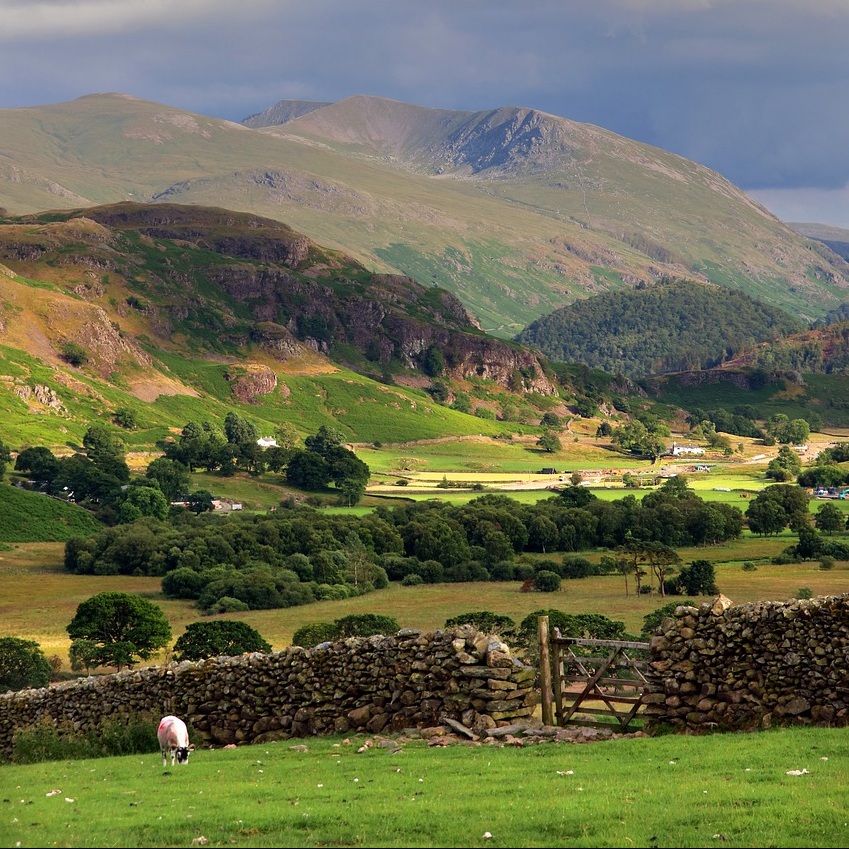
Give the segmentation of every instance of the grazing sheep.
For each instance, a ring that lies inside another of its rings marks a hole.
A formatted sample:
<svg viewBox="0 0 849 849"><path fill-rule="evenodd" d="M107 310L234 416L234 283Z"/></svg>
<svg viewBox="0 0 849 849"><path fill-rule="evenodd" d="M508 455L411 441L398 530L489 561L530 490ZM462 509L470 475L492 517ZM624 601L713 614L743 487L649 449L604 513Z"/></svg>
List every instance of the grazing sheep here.
<svg viewBox="0 0 849 849"><path fill-rule="evenodd" d="M157 733L163 760L163 766L167 766L167 758L170 751L171 763L172 767L175 762L184 765L188 763L190 751L194 749L194 745L189 743L189 738L187 726L180 718L169 714L161 719Z"/></svg>

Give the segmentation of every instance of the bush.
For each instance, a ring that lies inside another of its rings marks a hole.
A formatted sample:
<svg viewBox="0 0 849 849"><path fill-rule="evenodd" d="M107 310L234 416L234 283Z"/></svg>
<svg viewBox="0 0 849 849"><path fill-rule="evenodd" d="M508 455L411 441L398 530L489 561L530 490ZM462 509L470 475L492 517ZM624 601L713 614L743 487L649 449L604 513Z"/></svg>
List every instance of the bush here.
<svg viewBox="0 0 849 849"><path fill-rule="evenodd" d="M423 578L419 575L415 573L408 573L401 581L401 586L415 586L423 584L424 582Z"/></svg>
<svg viewBox="0 0 849 849"><path fill-rule="evenodd" d="M175 659L179 661L186 660L198 660L219 656L232 656L250 652L271 652L271 646L256 630L245 622L234 620L219 620L210 622L198 622L190 623L174 645Z"/></svg>
<svg viewBox="0 0 849 849"><path fill-rule="evenodd" d="M745 561L742 565L742 571L747 572L753 572L757 570L757 567L755 563L751 561Z"/></svg>
<svg viewBox="0 0 849 849"><path fill-rule="evenodd" d="M376 614L353 614L334 620L340 637L361 636L370 636L378 634L395 634L401 629L395 618L388 616Z"/></svg>
<svg viewBox="0 0 849 849"><path fill-rule="evenodd" d="M561 584L561 577L556 573L551 571L543 570L536 574L534 578L534 587L537 591L544 592L555 592L560 590Z"/></svg>
<svg viewBox="0 0 849 849"><path fill-rule="evenodd" d="M46 720L39 726L18 732L13 736L11 762L18 764L26 764L53 761L158 753L160 749L156 732L159 718L148 714L143 714L131 719L105 722L97 729L83 733L74 731L69 728L57 727L52 720Z"/></svg>
<svg viewBox="0 0 849 849"><path fill-rule="evenodd" d="M338 638L338 629L334 623L310 623L296 630L292 638L292 644L306 648L310 648L325 642L332 642Z"/></svg>
<svg viewBox="0 0 849 849"><path fill-rule="evenodd" d="M688 599L683 599L668 603L644 616L641 632L641 637L650 637L654 635L656 629L667 616L672 616L676 608L680 605L698 607L698 603Z"/></svg>
<svg viewBox="0 0 849 849"><path fill-rule="evenodd" d="M806 587L802 587L797 590L796 598L801 599L809 599L813 598L813 592L810 588Z"/></svg>
<svg viewBox="0 0 849 849"><path fill-rule="evenodd" d="M577 579L590 576L597 574L597 569L588 559L578 556L565 556L562 562L559 570L562 577L568 579Z"/></svg>
<svg viewBox="0 0 849 849"><path fill-rule="evenodd" d="M516 579L516 564L512 561L504 561L500 561L494 564L489 569L491 581L511 581Z"/></svg>
<svg viewBox="0 0 849 849"><path fill-rule="evenodd" d="M0 638L0 692L39 687L49 686L52 669L50 663L37 642L14 637Z"/></svg>
<svg viewBox="0 0 849 849"><path fill-rule="evenodd" d="M243 612L250 610L249 605L241 600L228 596L222 596L208 608L204 611L210 615L221 613Z"/></svg>
<svg viewBox="0 0 849 849"><path fill-rule="evenodd" d="M833 569L835 564L835 558L828 556L824 556L820 558L819 565L820 570L824 570L825 571Z"/></svg>
<svg viewBox="0 0 849 849"><path fill-rule="evenodd" d="M89 356L86 350L81 346L74 342L67 342L62 345L60 356L68 363L76 367L80 367L86 364L89 360Z"/></svg>
<svg viewBox="0 0 849 849"><path fill-rule="evenodd" d="M502 636L512 634L515 630L516 624L512 618L489 611L480 611L461 614L445 620L445 627L450 628L468 624L485 634L498 634Z"/></svg>

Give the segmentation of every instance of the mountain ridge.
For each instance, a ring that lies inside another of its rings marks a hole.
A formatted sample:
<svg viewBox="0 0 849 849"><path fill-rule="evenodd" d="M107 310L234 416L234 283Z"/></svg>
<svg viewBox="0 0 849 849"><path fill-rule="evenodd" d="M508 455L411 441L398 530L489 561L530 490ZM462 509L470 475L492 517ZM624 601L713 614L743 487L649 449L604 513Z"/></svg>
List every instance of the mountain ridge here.
<svg viewBox="0 0 849 849"><path fill-rule="evenodd" d="M715 282L740 290L808 320L820 318L849 297L849 263L823 245L800 236L717 173L688 160L598 128L517 106L470 112L429 109L362 95L324 106L290 101L289 114L300 113L285 124L257 129L114 93L41 107L1 111L6 155L0 166L0 204L13 214L134 200L226 207L286 222L316 242L348 254L372 270L405 275L452 291L487 332L509 339L536 318L589 295L633 287L667 275Z"/></svg>

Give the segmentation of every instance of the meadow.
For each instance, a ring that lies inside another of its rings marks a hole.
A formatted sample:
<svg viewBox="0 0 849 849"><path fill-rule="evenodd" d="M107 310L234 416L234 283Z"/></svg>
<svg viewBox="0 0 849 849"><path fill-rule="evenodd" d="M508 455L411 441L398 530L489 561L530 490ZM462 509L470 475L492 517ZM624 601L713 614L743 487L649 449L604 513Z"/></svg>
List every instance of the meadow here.
<svg viewBox="0 0 849 849"><path fill-rule="evenodd" d="M414 732L383 738L362 736L295 739L234 749L196 749L187 766L164 767L155 740L156 717L150 717L150 744L137 754L90 758L86 754L0 766L4 802L0 807L0 846L117 847L227 846L242 847L478 847L705 847L834 847L848 845L846 806L849 759L842 728L774 729L746 734L629 736L600 742L431 745ZM556 593L522 592L520 582L391 586L364 596L282 609L226 614L251 624L277 651L290 645L294 632L303 625L367 613L393 616L402 627L434 630L461 613L487 610L519 621L537 610L553 608L568 613L602 613L639 635L646 615L676 598L634 593L619 574L564 581ZM67 626L81 602L104 589L136 592L160 605L171 625L174 639L202 616L191 602L163 598L159 578L71 575L63 570L63 542L12 541L0 545L0 635L33 639L69 673ZM326 510L361 513L400 498L445 498L461 503L482 495L482 489L439 487L444 478L476 483L520 501L552 497L552 479L527 463L527 447L511 446L500 455L470 453L459 470L453 448L435 443L369 449L383 461L387 482L374 481L360 507L342 508L327 500ZM849 593L849 562L824 569L815 561L777 565L770 560L797 540L792 532L758 538L745 531L740 538L721 545L679 550L682 560L710 559L720 591L736 603ZM708 474L688 475L688 483L701 497L746 507L746 500L768 484L762 464L715 464ZM245 503L247 510L266 511L290 493L273 477L223 479L199 475L194 483ZM602 475L590 488L600 498L643 497L653 486L624 490L620 477ZM411 455L423 461L403 488L394 485L396 467ZM595 448L571 460L575 471L594 469ZM647 481L657 472L644 462L631 467ZM571 474L563 457L556 459L557 473ZM169 661L168 652L151 660L151 665ZM595 560L605 552L589 551L581 554ZM834 501L847 514L849 503Z"/></svg>
<svg viewBox="0 0 849 849"><path fill-rule="evenodd" d="M139 754L0 766L0 780L6 788L0 816L0 845L28 847L143 847L219 846L242 847L572 847L844 847L849 837L846 802L849 757L843 728L802 728L694 736L625 737L583 744L547 742L522 745L459 744L441 747L409 734L383 738L361 736L299 739L227 749L197 749L185 766L164 767L155 743L156 718L151 718L151 750Z"/></svg>

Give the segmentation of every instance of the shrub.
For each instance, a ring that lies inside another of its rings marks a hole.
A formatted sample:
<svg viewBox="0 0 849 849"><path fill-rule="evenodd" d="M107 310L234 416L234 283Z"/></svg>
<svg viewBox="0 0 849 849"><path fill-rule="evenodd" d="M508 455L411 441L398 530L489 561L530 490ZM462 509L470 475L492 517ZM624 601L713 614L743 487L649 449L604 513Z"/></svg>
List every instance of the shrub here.
<svg viewBox="0 0 849 849"><path fill-rule="evenodd" d="M796 597L799 599L809 599L813 598L813 592L810 588L806 587L801 587L797 590Z"/></svg>
<svg viewBox="0 0 849 849"><path fill-rule="evenodd" d="M72 760L156 753L160 748L156 733L159 718L148 714L142 714L131 719L104 722L97 729L85 732L75 732L69 728L56 726L52 720L46 720L39 726L18 732L13 736L11 762L18 764L27 764L45 761Z"/></svg>
<svg viewBox="0 0 849 849"><path fill-rule="evenodd" d="M87 351L81 346L74 342L67 342L62 345L60 356L71 365L76 367L80 367L84 365L88 362L89 358Z"/></svg>
<svg viewBox="0 0 849 849"><path fill-rule="evenodd" d="M561 578L557 573L547 570L543 570L538 572L534 578L534 587L537 591L544 592L555 592L559 590L561 586Z"/></svg>
<svg viewBox="0 0 849 849"><path fill-rule="evenodd" d="M492 581L511 581L516 579L516 564L511 561L503 560L492 565L489 569L490 577Z"/></svg>
<svg viewBox="0 0 849 849"><path fill-rule="evenodd" d="M219 656L232 656L250 652L271 652L271 646L256 630L245 622L234 620L219 620L210 622L198 622L190 623L174 645L175 659L179 661L186 660L198 660Z"/></svg>
<svg viewBox="0 0 849 849"><path fill-rule="evenodd" d="M697 607L698 603L688 599L683 599L668 603L657 609L647 614L643 618L643 625L641 631L641 636L648 637L654 635L656 629L667 616L672 616L676 608L680 605L692 606Z"/></svg>
<svg viewBox="0 0 849 849"><path fill-rule="evenodd" d="M450 628L468 624L485 634L498 634L502 636L512 634L515 630L516 624L512 618L489 611L468 612L445 620L445 627Z"/></svg>
<svg viewBox="0 0 849 849"><path fill-rule="evenodd" d="M819 563L819 568L825 571L833 569L835 562L835 558L828 556L821 556Z"/></svg>
<svg viewBox="0 0 849 849"><path fill-rule="evenodd" d="M242 612L250 610L249 605L241 600L228 596L222 596L208 608L204 611L210 615L221 613Z"/></svg>
<svg viewBox="0 0 849 849"><path fill-rule="evenodd" d="M563 578L570 579L576 579L591 576L597 574L597 569L588 559L578 556L566 556L562 561L559 572Z"/></svg>
<svg viewBox="0 0 849 849"><path fill-rule="evenodd" d="M757 570L757 567L755 563L751 561L744 561L742 565L742 571L747 572L753 572Z"/></svg>
<svg viewBox="0 0 849 849"><path fill-rule="evenodd" d="M370 636L378 634L393 634L400 630L400 626L395 618L389 616L376 614L353 614L334 620L340 637L359 636Z"/></svg>
<svg viewBox="0 0 849 849"><path fill-rule="evenodd" d="M423 584L424 582L423 578L419 575L415 573L408 573L401 581L401 586L415 586Z"/></svg>
<svg viewBox="0 0 849 849"><path fill-rule="evenodd" d="M313 647L325 642L331 642L338 638L338 629L334 623L310 623L296 630L292 638L292 644L307 648Z"/></svg>
<svg viewBox="0 0 849 849"><path fill-rule="evenodd" d="M2 637L0 641L0 692L8 690L18 690L35 687L45 687L49 685L52 669L50 663L37 642L14 637Z"/></svg>

